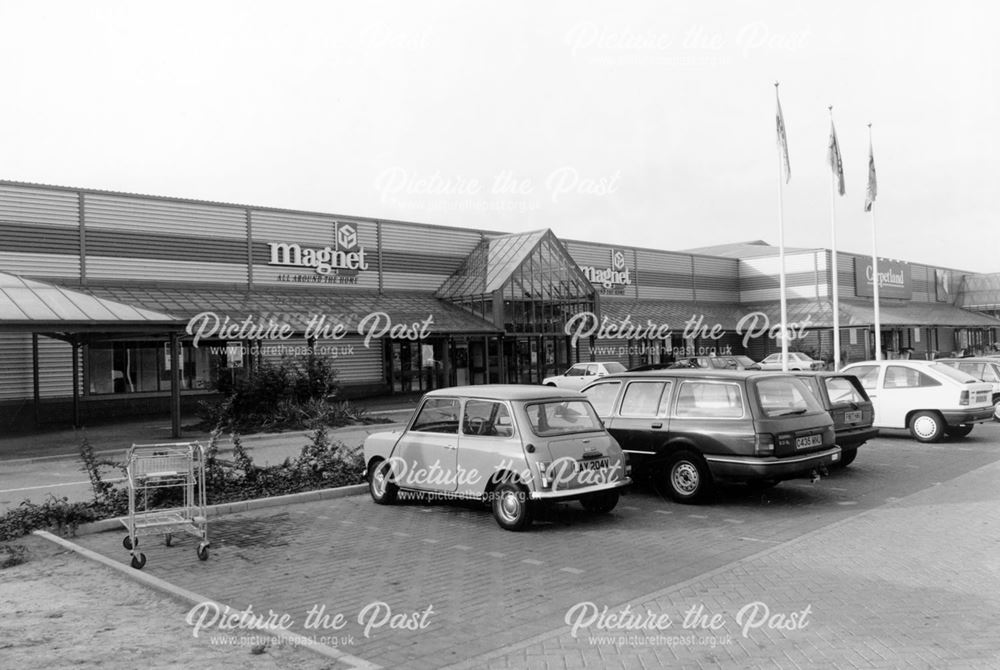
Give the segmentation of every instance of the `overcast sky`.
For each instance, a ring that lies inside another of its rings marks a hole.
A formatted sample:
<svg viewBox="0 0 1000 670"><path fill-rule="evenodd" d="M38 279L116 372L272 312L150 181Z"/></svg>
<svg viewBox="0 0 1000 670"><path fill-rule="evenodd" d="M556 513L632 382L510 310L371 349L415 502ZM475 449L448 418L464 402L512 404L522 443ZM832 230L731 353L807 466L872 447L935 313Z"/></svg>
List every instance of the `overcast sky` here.
<svg viewBox="0 0 1000 670"><path fill-rule="evenodd" d="M768 2L438 2L406 0L383 2L143 2L0 0L0 61L4 62L0 122L0 179L425 222L514 232L548 227L563 238L678 250L757 238L777 244L778 181L774 81L779 81L790 150L792 181L784 187L785 244L791 247L830 247L830 170L825 160L832 104L845 167L847 194L835 200L840 250L871 253L870 217L864 212L869 121L873 126L879 193L876 210L880 256L983 272L1000 271L997 218L1000 177L996 29L999 11L985 3L839 1L834 3Z"/></svg>

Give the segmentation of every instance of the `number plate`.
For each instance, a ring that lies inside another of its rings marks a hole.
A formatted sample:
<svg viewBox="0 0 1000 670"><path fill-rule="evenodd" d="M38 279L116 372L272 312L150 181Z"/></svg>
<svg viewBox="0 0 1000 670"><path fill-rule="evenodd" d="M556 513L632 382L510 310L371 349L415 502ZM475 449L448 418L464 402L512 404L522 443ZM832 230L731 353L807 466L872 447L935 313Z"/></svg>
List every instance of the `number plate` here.
<svg viewBox="0 0 1000 670"><path fill-rule="evenodd" d="M796 438L796 448L801 449L822 445L822 435L817 434L815 435L804 436Z"/></svg>
<svg viewBox="0 0 1000 670"><path fill-rule="evenodd" d="M610 458L597 458L599 459L594 459L582 461L578 461L578 469L581 471L593 471L605 469L610 466Z"/></svg>
<svg viewBox="0 0 1000 670"><path fill-rule="evenodd" d="M848 423L856 423L862 420L862 411L846 411L845 414L845 421Z"/></svg>

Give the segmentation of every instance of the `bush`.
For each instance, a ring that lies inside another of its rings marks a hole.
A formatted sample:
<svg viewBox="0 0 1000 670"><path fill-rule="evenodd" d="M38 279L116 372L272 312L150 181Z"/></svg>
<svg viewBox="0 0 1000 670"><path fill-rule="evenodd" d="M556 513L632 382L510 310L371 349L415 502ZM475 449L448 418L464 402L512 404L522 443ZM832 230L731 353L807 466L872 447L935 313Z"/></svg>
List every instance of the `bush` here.
<svg viewBox="0 0 1000 670"><path fill-rule="evenodd" d="M77 529L80 524L90 522L100 518L91 503L76 502L71 504L66 497L58 498L50 494L41 505L32 503L28 500L23 501L19 506L9 511L0 518L0 543L15 539L39 529L47 529L62 535L75 535Z"/></svg>

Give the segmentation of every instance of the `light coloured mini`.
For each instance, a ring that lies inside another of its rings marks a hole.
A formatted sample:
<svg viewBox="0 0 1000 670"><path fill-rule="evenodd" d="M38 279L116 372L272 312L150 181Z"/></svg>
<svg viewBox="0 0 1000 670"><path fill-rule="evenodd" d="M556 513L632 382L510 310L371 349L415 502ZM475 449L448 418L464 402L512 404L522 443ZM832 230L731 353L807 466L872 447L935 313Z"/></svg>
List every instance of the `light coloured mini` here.
<svg viewBox="0 0 1000 670"><path fill-rule="evenodd" d="M377 504L392 504L407 493L482 500L490 504L497 523L506 530L520 531L531 525L539 503L578 500L586 509L598 513L610 512L618 502L620 488L631 483L627 460L615 439L609 435L587 398L576 391L541 386L517 385L482 385L441 389L425 394L405 430L372 434L363 444L370 495Z"/></svg>

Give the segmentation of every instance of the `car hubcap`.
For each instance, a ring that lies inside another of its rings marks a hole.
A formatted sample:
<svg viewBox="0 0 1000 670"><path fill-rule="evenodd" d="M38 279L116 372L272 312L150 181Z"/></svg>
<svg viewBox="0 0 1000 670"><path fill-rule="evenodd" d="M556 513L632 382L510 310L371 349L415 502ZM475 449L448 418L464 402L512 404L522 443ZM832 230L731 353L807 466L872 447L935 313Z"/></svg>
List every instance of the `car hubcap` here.
<svg viewBox="0 0 1000 670"><path fill-rule="evenodd" d="M994 404L994 419L998 421L1000 421L1000 402Z"/></svg>
<svg viewBox="0 0 1000 670"><path fill-rule="evenodd" d="M372 480L372 489L377 497L382 497L385 492L386 486L385 466L379 466L374 473Z"/></svg>
<svg viewBox="0 0 1000 670"><path fill-rule="evenodd" d="M937 432L937 423L933 418L924 416L917 419L914 423L914 430L921 438L930 438Z"/></svg>
<svg viewBox="0 0 1000 670"><path fill-rule="evenodd" d="M699 483L699 474L697 469L691 462L681 462L675 466L672 472L672 482L675 489L680 492L688 495L697 490Z"/></svg>
<svg viewBox="0 0 1000 670"><path fill-rule="evenodd" d="M521 504L517 493L513 491L503 491L500 500L500 512L507 522L516 520L519 514Z"/></svg>

